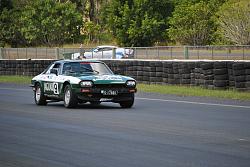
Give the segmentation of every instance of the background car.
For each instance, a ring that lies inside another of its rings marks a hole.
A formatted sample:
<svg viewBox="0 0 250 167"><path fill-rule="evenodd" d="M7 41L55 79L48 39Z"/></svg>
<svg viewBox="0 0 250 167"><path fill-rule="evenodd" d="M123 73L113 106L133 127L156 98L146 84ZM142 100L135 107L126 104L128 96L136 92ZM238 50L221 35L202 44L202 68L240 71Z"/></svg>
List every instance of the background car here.
<svg viewBox="0 0 250 167"><path fill-rule="evenodd" d="M103 45L102 46L98 46L90 51L85 51L84 54L84 58L91 59L91 58L96 59L112 59L113 57L113 49L115 49L115 59L132 58L133 58L134 53L133 49L120 48L115 46ZM76 53L72 54L72 59L79 59L80 57L80 53Z"/></svg>
<svg viewBox="0 0 250 167"><path fill-rule="evenodd" d="M42 73L34 77L31 82L31 87L33 87L35 104L40 105L45 105L50 102L64 101L64 106L67 108L71 108L76 107L78 103L84 103L99 104L103 102L108 102L119 103L122 108L129 108L133 106L134 102L134 93L136 93L136 82L133 78L125 76L119 75L115 75L109 68L106 64L100 61L92 60L61 60L53 63Z"/></svg>

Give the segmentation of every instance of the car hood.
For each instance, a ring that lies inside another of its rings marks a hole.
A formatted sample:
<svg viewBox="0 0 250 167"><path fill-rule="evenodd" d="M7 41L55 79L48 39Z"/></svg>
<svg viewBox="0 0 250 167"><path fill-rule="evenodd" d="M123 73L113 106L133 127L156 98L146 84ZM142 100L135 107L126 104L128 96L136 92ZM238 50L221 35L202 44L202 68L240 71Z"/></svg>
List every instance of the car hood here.
<svg viewBox="0 0 250 167"><path fill-rule="evenodd" d="M126 81L130 80L134 80L133 78L125 76L119 75L110 75L107 74L103 75L97 75L83 76L79 77L79 79L84 80L90 80L94 82L94 84L121 84L126 83Z"/></svg>

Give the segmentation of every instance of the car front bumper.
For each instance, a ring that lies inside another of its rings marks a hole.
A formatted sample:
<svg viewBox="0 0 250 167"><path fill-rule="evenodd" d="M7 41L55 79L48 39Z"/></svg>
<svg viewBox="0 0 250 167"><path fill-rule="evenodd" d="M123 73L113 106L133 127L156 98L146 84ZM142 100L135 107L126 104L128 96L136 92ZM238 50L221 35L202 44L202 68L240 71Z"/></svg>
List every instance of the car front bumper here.
<svg viewBox="0 0 250 167"><path fill-rule="evenodd" d="M127 101L134 100L134 93L138 92L136 88L131 88L115 89L110 89L113 91L117 91L117 94L115 95L105 95L102 93L101 93L103 89L99 88L98 89L86 88L80 88L78 92L76 94L78 98L84 101L90 101L107 102L116 102Z"/></svg>

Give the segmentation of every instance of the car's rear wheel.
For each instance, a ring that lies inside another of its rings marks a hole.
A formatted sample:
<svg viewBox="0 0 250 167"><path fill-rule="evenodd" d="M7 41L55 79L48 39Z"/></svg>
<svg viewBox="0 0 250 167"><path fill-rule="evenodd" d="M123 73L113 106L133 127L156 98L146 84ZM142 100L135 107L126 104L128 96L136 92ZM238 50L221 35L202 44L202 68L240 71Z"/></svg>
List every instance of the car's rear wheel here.
<svg viewBox="0 0 250 167"><path fill-rule="evenodd" d="M46 105L47 103L46 98L43 92L42 91L41 86L38 82L38 84L36 84L34 94L34 99L36 104L39 105Z"/></svg>
<svg viewBox="0 0 250 167"><path fill-rule="evenodd" d="M72 90L71 86L70 85L66 85L65 89L64 90L64 106L67 108L73 108L77 106L78 102L78 100L76 96Z"/></svg>
<svg viewBox="0 0 250 167"><path fill-rule="evenodd" d="M134 94L131 95L131 100L123 101L119 103L122 108L131 108L133 106L134 102Z"/></svg>

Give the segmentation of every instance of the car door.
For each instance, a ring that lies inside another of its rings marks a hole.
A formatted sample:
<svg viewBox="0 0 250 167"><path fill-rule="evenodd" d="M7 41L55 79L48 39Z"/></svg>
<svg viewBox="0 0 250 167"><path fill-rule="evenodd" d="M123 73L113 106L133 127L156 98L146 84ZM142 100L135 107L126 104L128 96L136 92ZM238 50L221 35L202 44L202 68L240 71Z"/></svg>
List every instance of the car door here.
<svg viewBox="0 0 250 167"><path fill-rule="evenodd" d="M59 75L60 73L61 68L61 64L60 63L56 63L52 65L51 66L46 72L44 75L42 85L43 83L44 93L45 94L49 96L59 96L59 92L61 84ZM57 74L53 73L52 70L57 71Z"/></svg>

